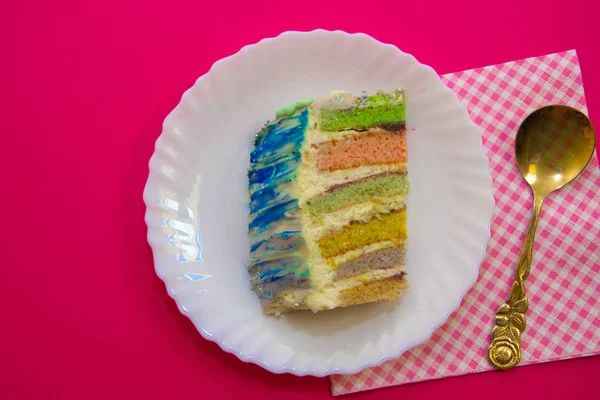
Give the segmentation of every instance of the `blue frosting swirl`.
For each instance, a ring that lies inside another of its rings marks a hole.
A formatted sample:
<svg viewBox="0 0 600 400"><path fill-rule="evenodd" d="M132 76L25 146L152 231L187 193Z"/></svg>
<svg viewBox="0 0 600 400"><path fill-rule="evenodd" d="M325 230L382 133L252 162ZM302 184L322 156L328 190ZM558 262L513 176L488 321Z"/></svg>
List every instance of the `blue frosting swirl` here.
<svg viewBox="0 0 600 400"><path fill-rule="evenodd" d="M253 288L262 300L270 301L279 292L296 288L310 288L310 271L305 260L306 244L301 234L302 229L297 199L294 194L296 171L301 162L301 150L308 122L308 110L304 109L292 115L282 117L266 125L254 140L254 148L250 156L250 167L248 174L250 209L249 223L250 251L248 266Z"/></svg>

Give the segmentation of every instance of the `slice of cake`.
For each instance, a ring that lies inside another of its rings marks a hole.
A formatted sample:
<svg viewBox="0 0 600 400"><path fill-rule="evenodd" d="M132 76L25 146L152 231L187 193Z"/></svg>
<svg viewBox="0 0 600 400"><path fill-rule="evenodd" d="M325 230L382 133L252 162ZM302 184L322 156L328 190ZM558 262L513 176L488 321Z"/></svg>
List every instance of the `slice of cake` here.
<svg viewBox="0 0 600 400"><path fill-rule="evenodd" d="M309 309L315 312L356 304L395 299L408 285L405 277L406 203L408 192L405 115L405 106L402 89L394 92L356 97L347 92L336 91L321 99L302 101L288 106L276 113L276 120L270 122L257 134L250 158L249 181L250 210L249 221L250 253L248 267L253 289L261 300L265 314L278 314L294 310Z"/></svg>

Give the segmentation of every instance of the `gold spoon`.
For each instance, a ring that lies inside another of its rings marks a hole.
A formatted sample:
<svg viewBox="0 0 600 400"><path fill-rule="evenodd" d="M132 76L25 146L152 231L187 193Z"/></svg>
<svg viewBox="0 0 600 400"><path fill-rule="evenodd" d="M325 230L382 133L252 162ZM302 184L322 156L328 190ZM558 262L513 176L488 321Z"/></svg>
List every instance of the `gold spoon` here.
<svg viewBox="0 0 600 400"><path fill-rule="evenodd" d="M535 233L543 201L548 194L562 187L576 178L585 169L593 154L595 147L595 131L589 119L578 110L562 105L551 105L536 110L525 119L519 128L516 138L515 151L517 162L521 173L532 189L534 200L533 213L524 244L517 263L516 278L511 288L508 299L498 310L495 317L495 325L492 331L492 342L488 349L488 357L492 365L499 369L509 369L518 364L521 357L521 336L526 326L525 316L529 303L525 293L524 283L530 272Z"/></svg>

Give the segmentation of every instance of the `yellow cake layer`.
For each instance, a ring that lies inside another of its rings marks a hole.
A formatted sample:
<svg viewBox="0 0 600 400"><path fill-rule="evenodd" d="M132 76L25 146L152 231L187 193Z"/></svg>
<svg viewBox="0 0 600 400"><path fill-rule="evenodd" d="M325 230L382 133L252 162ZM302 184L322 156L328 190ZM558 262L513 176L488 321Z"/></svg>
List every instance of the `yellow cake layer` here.
<svg viewBox="0 0 600 400"><path fill-rule="evenodd" d="M398 244L402 243L407 237L406 230L406 208L377 216L366 222L356 223L352 223L335 232L330 233L319 240L318 244L322 257L326 258L340 255L349 251L357 249L370 244L383 241L391 241Z"/></svg>

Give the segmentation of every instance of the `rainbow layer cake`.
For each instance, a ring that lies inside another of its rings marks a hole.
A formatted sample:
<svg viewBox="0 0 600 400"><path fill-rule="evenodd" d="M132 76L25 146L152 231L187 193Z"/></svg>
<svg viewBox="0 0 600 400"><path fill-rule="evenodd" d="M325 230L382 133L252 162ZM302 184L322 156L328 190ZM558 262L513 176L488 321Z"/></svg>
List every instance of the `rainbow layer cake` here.
<svg viewBox="0 0 600 400"><path fill-rule="evenodd" d="M357 97L342 91L334 91L324 98L298 102L279 110L274 121L270 122L257 134L250 157L249 182L250 211L249 220L250 251L248 269L253 289L260 299L265 313L278 315L289 311L307 309L317 311L396 298L408 287L405 270L406 204L408 194L405 104L402 90Z"/></svg>

